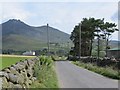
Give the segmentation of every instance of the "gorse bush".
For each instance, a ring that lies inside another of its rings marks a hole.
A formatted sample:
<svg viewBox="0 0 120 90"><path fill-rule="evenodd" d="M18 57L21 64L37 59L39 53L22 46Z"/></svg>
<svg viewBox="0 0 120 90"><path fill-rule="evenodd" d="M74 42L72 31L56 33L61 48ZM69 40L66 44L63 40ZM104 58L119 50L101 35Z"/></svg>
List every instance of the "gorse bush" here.
<svg viewBox="0 0 120 90"><path fill-rule="evenodd" d="M51 57L44 56L40 56L39 59L38 63L37 61L34 67L34 72L35 70L34 75L37 79L37 81L34 81L36 82L32 84L31 88L58 88L58 84L56 74L54 68L54 63Z"/></svg>
<svg viewBox="0 0 120 90"><path fill-rule="evenodd" d="M47 69L52 67L53 63L53 59L52 61L51 57L44 56L40 56L39 59L38 63L37 61L34 67L34 72L35 70L34 75L40 79L42 74L43 74L43 72L47 70Z"/></svg>
<svg viewBox="0 0 120 90"><path fill-rule="evenodd" d="M40 65L44 65L45 66L46 64L47 67L51 67L53 63L53 61L51 57L43 56L38 57L40 58Z"/></svg>

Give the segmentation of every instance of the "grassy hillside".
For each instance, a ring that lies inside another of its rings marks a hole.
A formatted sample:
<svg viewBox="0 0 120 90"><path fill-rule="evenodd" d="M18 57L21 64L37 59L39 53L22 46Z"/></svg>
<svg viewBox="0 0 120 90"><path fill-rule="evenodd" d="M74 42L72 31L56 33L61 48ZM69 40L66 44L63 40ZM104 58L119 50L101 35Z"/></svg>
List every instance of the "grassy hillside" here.
<svg viewBox="0 0 120 90"><path fill-rule="evenodd" d="M69 39L70 35L59 30L51 27L48 27L49 39L49 41L54 43L55 42L59 42L59 43L71 41ZM48 40L47 39L46 35L47 37L47 27L46 26L42 26L40 27L35 27L35 31L36 30L42 33L44 36L40 37L43 38L44 41Z"/></svg>
<svg viewBox="0 0 120 90"><path fill-rule="evenodd" d="M3 47L4 51L6 49L22 50L26 50L35 49L40 49L42 46L43 48L46 47L45 41L44 43L37 40L31 39L33 38L28 38L23 36L17 35L10 35L9 37L3 38Z"/></svg>
<svg viewBox="0 0 120 90"><path fill-rule="evenodd" d="M35 50L40 49L47 48L47 26L35 27L30 26L19 20L11 19L13 20L10 20L2 24L2 45L4 50L8 49L19 50ZM71 46L71 43L70 38L69 40L70 35L63 32L57 29L50 27L48 27L49 38L49 42L54 44L58 43L59 45L63 45L65 49L66 47L67 49L67 44L69 41ZM51 45L51 48L55 48L55 45Z"/></svg>

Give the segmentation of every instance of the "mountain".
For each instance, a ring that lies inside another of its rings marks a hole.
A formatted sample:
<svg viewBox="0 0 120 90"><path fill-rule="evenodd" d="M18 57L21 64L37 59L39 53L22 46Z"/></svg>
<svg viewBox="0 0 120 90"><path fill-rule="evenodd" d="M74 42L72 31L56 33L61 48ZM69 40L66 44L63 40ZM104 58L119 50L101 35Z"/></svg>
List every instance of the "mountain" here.
<svg viewBox="0 0 120 90"><path fill-rule="evenodd" d="M23 22L19 20L14 19L10 19L10 20L6 22L1 24L2 28L2 49L7 50L5 49L21 50L33 50L37 49L46 48L47 46L47 26L34 27L26 24ZM59 30L49 26L48 29L49 42L52 43L67 44L67 42L70 42L70 38L69 40L70 35Z"/></svg>
<svg viewBox="0 0 120 90"><path fill-rule="evenodd" d="M108 43L111 49L114 48L119 48L120 46L120 41L114 40L110 40L109 43ZM94 39L93 44L93 49L96 49L97 50L98 46L97 48L98 42L98 40L96 39ZM103 48L104 51L105 49L106 44L104 40L103 40L101 41L100 42L100 48Z"/></svg>
<svg viewBox="0 0 120 90"><path fill-rule="evenodd" d="M120 47L120 41L112 40L111 40L109 44L111 47L111 48L115 48Z"/></svg>

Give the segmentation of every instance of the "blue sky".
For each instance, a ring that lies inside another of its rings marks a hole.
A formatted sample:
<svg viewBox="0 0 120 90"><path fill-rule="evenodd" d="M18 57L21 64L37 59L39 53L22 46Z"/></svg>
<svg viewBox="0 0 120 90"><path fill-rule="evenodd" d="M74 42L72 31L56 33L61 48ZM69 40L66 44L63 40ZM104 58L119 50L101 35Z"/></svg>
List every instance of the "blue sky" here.
<svg viewBox="0 0 120 90"><path fill-rule="evenodd" d="M1 23L13 18L18 19L19 19L32 26L38 26L47 25L45 24L49 23L49 25L67 33L71 33L75 25L77 25L82 19L83 18L87 17L87 18L91 17L98 18L105 18L105 22L106 21L112 22L118 24L118 0L109 0L109 2L105 2L101 0L101 2L97 2L96 0L86 0L79 2L81 0L74 0L74 2L71 0L64 0L57 2L53 0L39 1L33 0L35 1L31 0L24 2L19 0L8 2L6 1L8 0L4 0L4 3L0 3L1 8L0 8L2 12L0 12L1 17ZM117 40L118 38L118 33L116 32L112 35L111 39Z"/></svg>

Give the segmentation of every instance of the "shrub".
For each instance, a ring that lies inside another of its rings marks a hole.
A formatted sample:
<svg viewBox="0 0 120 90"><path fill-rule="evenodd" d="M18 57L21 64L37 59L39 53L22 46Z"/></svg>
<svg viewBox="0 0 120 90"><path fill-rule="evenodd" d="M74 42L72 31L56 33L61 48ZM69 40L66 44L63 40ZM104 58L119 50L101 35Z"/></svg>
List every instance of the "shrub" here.
<svg viewBox="0 0 120 90"><path fill-rule="evenodd" d="M54 70L53 63L53 61L51 57L43 56L38 57L41 59L37 62L36 63L34 67L34 72L35 70L34 75L37 79L32 85L31 88L35 88L33 87L38 88L58 88L58 84L56 74Z"/></svg>

